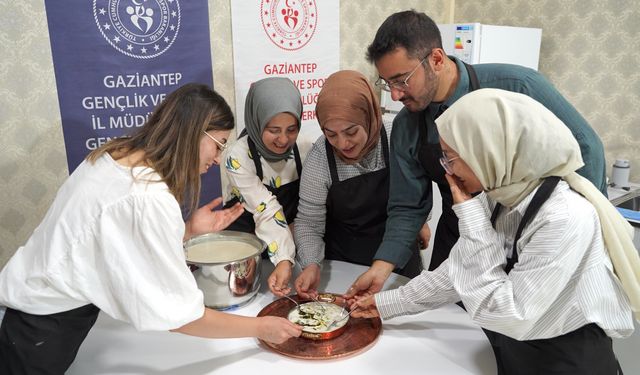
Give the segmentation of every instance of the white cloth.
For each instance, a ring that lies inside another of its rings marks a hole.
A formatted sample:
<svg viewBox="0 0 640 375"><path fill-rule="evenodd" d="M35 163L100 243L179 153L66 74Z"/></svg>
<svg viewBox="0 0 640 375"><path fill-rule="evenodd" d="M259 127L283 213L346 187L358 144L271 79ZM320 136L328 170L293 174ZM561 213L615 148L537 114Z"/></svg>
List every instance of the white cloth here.
<svg viewBox="0 0 640 375"><path fill-rule="evenodd" d="M525 95L497 89L481 89L464 96L436 120L440 137L469 165L487 193L493 199L508 207L514 206L548 176L560 176L576 191L584 196L596 209L601 225L605 246L637 319L640 320L640 257L633 244L633 228L591 182L574 172L583 166L580 147L570 131L554 114L537 101Z"/></svg>
<svg viewBox="0 0 640 375"><path fill-rule="evenodd" d="M268 251L272 262L276 265L281 261L287 260L294 264L295 252L296 250L292 234L287 224L294 222L295 218L285 218L282 205L278 202L277 197L268 190L265 185L278 188L284 185L299 179L293 153L289 159L269 163L265 158L260 157L263 174L263 180L258 178L255 166L248 145L248 135L237 140L224 154L225 167L224 169L229 183L227 191L223 194L225 203L236 196L243 205L246 210L252 214L256 227L255 234L268 245ZM298 147L301 160L303 163L312 144L299 138Z"/></svg>
<svg viewBox="0 0 640 375"><path fill-rule="evenodd" d="M535 190L510 211L504 210L497 220L495 231L491 225L490 216L495 205L484 193L453 207L459 219L460 239L453 248L448 260L432 272L425 271L401 288L376 294L376 304L384 319L435 308L461 299L472 319L482 327L519 340L529 340L555 337L572 331L590 323L596 323L611 337L627 337L634 331L631 309L604 248L597 213L591 204L561 181L530 223L525 228L517 245L519 260L508 275L504 271L507 257L511 255L516 230Z"/></svg>
<svg viewBox="0 0 640 375"><path fill-rule="evenodd" d="M66 311L91 303L110 316L129 323L139 330L165 330L174 329L199 318L204 314L203 296L187 266L182 244L185 229L178 203L164 182L158 182L159 176L149 168L128 168L118 164L106 153L92 164L86 160L77 168L62 186L43 220L23 247L19 248L0 274L0 304L28 313L40 315Z"/></svg>

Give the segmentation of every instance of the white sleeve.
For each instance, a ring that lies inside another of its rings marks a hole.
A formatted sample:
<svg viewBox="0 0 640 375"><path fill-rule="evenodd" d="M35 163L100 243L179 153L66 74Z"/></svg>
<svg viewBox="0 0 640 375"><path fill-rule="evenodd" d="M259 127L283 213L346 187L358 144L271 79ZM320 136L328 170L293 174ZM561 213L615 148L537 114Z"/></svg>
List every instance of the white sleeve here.
<svg viewBox="0 0 640 375"><path fill-rule="evenodd" d="M431 271L423 270L421 274L410 280L407 284L396 289L381 292L375 295L376 306L379 311L382 318L387 319L403 315L414 314L427 310L431 310L460 300L448 276L449 260L445 260L436 270Z"/></svg>
<svg viewBox="0 0 640 375"><path fill-rule="evenodd" d="M186 264L182 241L184 233L184 224L178 203L169 192L154 192L130 196L110 206L98 217L93 238L95 250L95 267L92 271L98 273L90 279L98 281L96 286L88 285L85 293L99 308L112 317L131 323L137 330L166 330L178 328L201 317L204 313L203 296Z"/></svg>
<svg viewBox="0 0 640 375"><path fill-rule="evenodd" d="M285 218L283 208L277 199L265 186L257 176L253 160L249 158L248 151L245 147L246 143L239 140L225 156L225 167L232 192L240 201L246 210L252 214L255 224L255 234L267 244L270 258L273 263L277 265L280 261L287 260L294 264L295 246L292 234L288 226L288 221L292 223L295 218ZM295 168L295 164L291 165Z"/></svg>

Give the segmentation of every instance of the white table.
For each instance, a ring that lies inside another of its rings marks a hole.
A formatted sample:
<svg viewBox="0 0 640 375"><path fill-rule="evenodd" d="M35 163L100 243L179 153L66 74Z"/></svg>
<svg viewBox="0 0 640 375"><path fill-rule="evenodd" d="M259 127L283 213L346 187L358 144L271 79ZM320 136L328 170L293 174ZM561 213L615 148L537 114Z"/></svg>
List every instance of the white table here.
<svg viewBox="0 0 640 375"><path fill-rule="evenodd" d="M389 374L496 374L494 357L489 343L481 329L471 321L467 314L455 304L444 308L415 315L384 321L381 335L376 342L365 351L346 358L327 360L304 360L291 358L272 352L253 338L237 339L203 339L170 332L139 332L130 326L110 318L102 313L80 349L75 361L67 374L178 374L182 375L225 374L241 375L294 374ZM366 271L365 267L342 262L330 261L325 264L320 291L343 293L360 273ZM254 316L265 306L276 299L264 286L254 300L232 312L240 315ZM391 289L403 284L408 280L393 273L384 288ZM264 277L268 276L272 268L266 260L263 264Z"/></svg>

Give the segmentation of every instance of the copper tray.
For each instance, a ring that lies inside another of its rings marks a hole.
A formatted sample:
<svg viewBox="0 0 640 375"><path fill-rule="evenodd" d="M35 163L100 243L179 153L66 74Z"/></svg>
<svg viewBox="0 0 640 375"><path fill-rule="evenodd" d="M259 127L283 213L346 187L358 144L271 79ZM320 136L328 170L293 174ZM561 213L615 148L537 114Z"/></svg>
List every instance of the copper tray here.
<svg viewBox="0 0 640 375"><path fill-rule="evenodd" d="M313 340L301 337L292 338L281 344L273 344L259 339L261 343L276 352L286 356L303 359L333 359L352 355L366 349L375 342L381 331L381 320L377 318L355 318L351 317L348 321L342 334L334 338L323 340ZM287 318L289 311L296 305L291 301L285 298L281 298L266 306L258 313L258 317L270 315ZM335 303L341 306L345 303L340 295L329 293L321 294L323 300L330 298ZM290 297L301 303L310 302L295 295Z"/></svg>

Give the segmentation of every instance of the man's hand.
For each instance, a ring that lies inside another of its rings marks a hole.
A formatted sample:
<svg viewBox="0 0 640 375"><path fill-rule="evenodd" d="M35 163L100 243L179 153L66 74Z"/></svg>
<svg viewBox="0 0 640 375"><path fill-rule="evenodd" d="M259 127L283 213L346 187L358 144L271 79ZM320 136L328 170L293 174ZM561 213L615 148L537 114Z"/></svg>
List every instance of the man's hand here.
<svg viewBox="0 0 640 375"><path fill-rule="evenodd" d="M380 260L375 260L370 268L366 272L359 276L349 289L343 296L346 300L352 300L356 295L361 296L375 293L381 290L385 282L395 267L394 264Z"/></svg>
<svg viewBox="0 0 640 375"><path fill-rule="evenodd" d="M418 234L418 239L417 237L418 245L418 249L421 250L426 249L429 245L429 243L431 235L431 231L429 225L425 222Z"/></svg>
<svg viewBox="0 0 640 375"><path fill-rule="evenodd" d="M214 209L222 203L222 198L218 197L207 204L194 211L186 225L185 236L185 240L193 236L201 234L220 231L225 229L239 217L243 213L244 209L240 202L229 208L220 210Z"/></svg>

